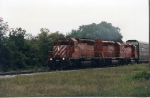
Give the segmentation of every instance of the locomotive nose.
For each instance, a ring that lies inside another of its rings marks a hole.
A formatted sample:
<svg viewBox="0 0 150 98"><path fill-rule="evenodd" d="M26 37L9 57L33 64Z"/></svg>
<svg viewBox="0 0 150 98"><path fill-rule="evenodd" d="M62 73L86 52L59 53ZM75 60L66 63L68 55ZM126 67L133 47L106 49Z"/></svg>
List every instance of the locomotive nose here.
<svg viewBox="0 0 150 98"><path fill-rule="evenodd" d="M58 45L57 49L59 52L60 49Z"/></svg>

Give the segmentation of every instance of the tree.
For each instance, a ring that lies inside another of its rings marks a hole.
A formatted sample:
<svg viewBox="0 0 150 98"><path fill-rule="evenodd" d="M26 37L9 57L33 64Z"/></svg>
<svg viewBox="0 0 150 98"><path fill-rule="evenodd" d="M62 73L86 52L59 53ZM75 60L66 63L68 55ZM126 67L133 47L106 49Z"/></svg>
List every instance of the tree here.
<svg viewBox="0 0 150 98"><path fill-rule="evenodd" d="M8 22L4 22L2 17L0 17L0 37L6 34L9 30Z"/></svg>
<svg viewBox="0 0 150 98"><path fill-rule="evenodd" d="M39 36L35 37L37 38L38 48L39 46L39 50L40 56L39 54L39 59L42 65L46 65L47 64L48 52L48 51L52 51L53 47L53 41L58 38L63 37L64 37L64 35L58 32L58 31L54 33L50 33L50 30L46 28L42 28L40 29L41 33L37 35Z"/></svg>
<svg viewBox="0 0 150 98"><path fill-rule="evenodd" d="M10 53L11 58L10 59L11 64L13 69L17 70L18 68L21 69L25 68L26 66L25 58L26 60L25 51L26 53L25 48L25 38L24 40L25 32L27 32L23 29L21 28L17 28L15 29L11 29L11 30L9 34L9 39L7 43L7 47L9 47Z"/></svg>
<svg viewBox="0 0 150 98"><path fill-rule="evenodd" d="M9 62L6 61L9 59L9 54L7 53L9 53L8 49L6 45L7 37L3 36L9 31L9 28L7 22L4 22L2 18L0 16L0 68L5 71L7 71L7 70L9 67Z"/></svg>
<svg viewBox="0 0 150 98"><path fill-rule="evenodd" d="M79 26L78 30L72 30L67 36L79 38L83 38L84 37L94 39L99 39L106 40L117 41L121 42L122 40L122 36L120 32L120 28L119 27L115 27L111 25L113 24L105 22L104 21L98 24L92 23L93 24Z"/></svg>

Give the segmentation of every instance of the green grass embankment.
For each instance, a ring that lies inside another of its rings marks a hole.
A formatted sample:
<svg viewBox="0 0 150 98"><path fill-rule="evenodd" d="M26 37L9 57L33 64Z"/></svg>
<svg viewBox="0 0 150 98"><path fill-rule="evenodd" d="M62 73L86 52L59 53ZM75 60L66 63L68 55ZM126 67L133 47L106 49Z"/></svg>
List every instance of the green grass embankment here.
<svg viewBox="0 0 150 98"><path fill-rule="evenodd" d="M110 96L114 97L116 96L133 97L137 97L141 96L146 97L150 96L150 79L148 80L142 79L136 80L132 78L136 73L140 71L145 70L148 72L148 64L136 64L134 65L130 65L115 67L110 67L102 69L99 68L95 69L87 69L72 71L68 71L66 72L62 71L58 71L51 73L45 73L33 75L25 76L18 76L11 78L4 79L0 79L0 96L7 97L11 96L14 97L25 97L23 96L30 97L34 96L38 97L57 96L105 96L109 97Z"/></svg>

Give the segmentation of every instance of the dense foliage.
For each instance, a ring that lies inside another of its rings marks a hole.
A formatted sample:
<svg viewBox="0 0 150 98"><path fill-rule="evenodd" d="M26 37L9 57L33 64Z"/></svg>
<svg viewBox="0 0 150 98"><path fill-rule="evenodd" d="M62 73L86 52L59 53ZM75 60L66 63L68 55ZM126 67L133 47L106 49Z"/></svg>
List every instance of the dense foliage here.
<svg viewBox="0 0 150 98"><path fill-rule="evenodd" d="M99 39L108 40L122 42L122 39L123 37L120 32L120 28L112 26L112 24L110 23L104 22L104 21L98 24L93 23L88 25L83 25L78 28L78 30L72 30L67 36L79 38L84 38Z"/></svg>
<svg viewBox="0 0 150 98"><path fill-rule="evenodd" d="M62 34L57 31L58 32L50 32L49 29L45 28L41 28L40 30L40 34L39 34L36 36L32 36L32 34L27 34L25 30L21 28L17 28L9 29L7 23L6 23L1 20L0 23L0 71L6 71L19 70L30 69L46 67L48 58L48 51L52 51L53 45L53 41L57 38L64 37L66 36ZM88 37L94 39L114 40L115 41L122 41L122 35L118 32L120 32L120 29L118 27L114 27L109 23L103 22L99 24L92 23L94 24L80 26L78 30L72 30L67 36L79 38L84 37ZM10 34L6 36L6 33L8 33Z"/></svg>
<svg viewBox="0 0 150 98"><path fill-rule="evenodd" d="M3 37L3 39L0 44L0 71L8 71L17 70L32 69L37 68L46 67L47 63L48 55L48 51L52 51L53 41L55 39L59 37L59 36L63 36L65 35L58 33L60 32L49 33L49 30L44 28L40 29L41 33L36 36L35 37L30 34L26 34L26 32L24 29L20 28L15 28L17 29L11 29L9 33L9 36L1 36L1 40Z"/></svg>

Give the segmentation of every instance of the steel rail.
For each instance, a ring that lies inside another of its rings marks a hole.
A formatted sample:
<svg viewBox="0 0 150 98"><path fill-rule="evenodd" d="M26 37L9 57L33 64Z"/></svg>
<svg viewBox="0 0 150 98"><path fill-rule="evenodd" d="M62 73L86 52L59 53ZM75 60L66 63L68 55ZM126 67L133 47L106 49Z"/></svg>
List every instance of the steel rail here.
<svg viewBox="0 0 150 98"><path fill-rule="evenodd" d="M0 72L0 76L9 75L13 75L26 74L36 73L43 72L50 72L50 70L28 70L24 71L18 71L4 72Z"/></svg>

